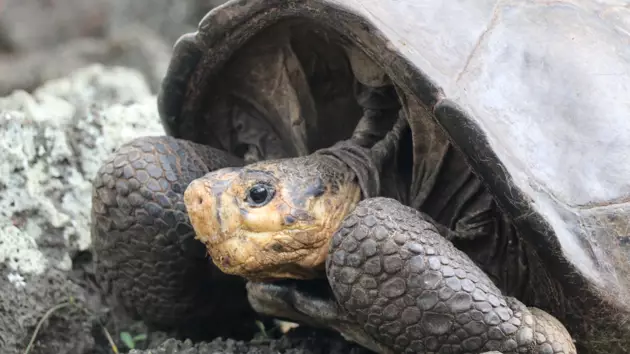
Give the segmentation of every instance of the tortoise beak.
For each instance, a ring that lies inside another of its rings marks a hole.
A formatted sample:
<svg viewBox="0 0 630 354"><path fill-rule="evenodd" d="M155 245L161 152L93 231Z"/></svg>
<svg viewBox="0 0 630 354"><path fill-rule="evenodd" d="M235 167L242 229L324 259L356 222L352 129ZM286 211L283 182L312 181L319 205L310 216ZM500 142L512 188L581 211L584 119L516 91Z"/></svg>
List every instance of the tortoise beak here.
<svg viewBox="0 0 630 354"><path fill-rule="evenodd" d="M224 192L229 186L233 176L220 176L224 178L217 178L217 170L191 182L184 193L184 201L191 223L196 234L196 238L208 246L219 244L229 238L231 220L225 220L221 206L222 199L226 196ZM224 207L231 207L229 204Z"/></svg>

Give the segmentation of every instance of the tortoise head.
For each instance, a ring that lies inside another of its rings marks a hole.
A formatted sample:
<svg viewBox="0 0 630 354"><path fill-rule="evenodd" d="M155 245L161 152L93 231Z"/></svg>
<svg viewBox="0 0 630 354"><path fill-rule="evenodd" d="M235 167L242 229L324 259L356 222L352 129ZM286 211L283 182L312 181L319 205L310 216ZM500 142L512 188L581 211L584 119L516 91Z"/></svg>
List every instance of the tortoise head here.
<svg viewBox="0 0 630 354"><path fill-rule="evenodd" d="M204 243L213 261L223 272L253 279L292 278L301 279L314 277L323 266L328 250L329 240L343 219L354 207L361 197L361 190L351 169L339 160L326 155L311 155L306 157L260 162L241 168L226 168L211 172L191 183L185 191L184 200L197 238Z"/></svg>

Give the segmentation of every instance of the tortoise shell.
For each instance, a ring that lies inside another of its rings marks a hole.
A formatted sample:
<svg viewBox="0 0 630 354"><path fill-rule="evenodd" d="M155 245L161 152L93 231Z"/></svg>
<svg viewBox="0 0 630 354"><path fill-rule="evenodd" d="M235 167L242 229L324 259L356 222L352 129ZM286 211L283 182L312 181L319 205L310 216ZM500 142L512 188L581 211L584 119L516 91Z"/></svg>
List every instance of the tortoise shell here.
<svg viewBox="0 0 630 354"><path fill-rule="evenodd" d="M630 280L630 132L630 11L625 1L560 1L556 2L471 0L454 2L405 0L233 0L211 11L200 23L197 32L180 37L157 100L163 124L168 135L210 145L243 156L247 142L255 141L262 147L259 159L304 155L349 136L362 114L353 95L353 80L368 84L389 79L397 87L409 117L413 135L411 171L431 169L441 162L424 158L453 146L476 176L480 178L529 243L535 247L552 277L566 279L565 294L577 294L586 288L629 312ZM411 176L412 183L422 182Z"/></svg>

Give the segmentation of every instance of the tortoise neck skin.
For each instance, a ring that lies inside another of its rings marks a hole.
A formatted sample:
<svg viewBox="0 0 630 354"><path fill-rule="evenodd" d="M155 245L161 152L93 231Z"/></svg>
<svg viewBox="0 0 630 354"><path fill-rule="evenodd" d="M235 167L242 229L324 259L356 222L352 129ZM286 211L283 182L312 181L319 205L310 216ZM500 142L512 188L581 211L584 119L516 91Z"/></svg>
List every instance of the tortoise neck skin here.
<svg viewBox="0 0 630 354"><path fill-rule="evenodd" d="M366 199L379 195L381 187L381 172L380 168L374 160L373 155L371 150L356 144L351 140L336 143L333 147L317 151L313 156L325 156L336 160L342 163L354 175L355 181L361 191L361 199Z"/></svg>
<svg viewBox="0 0 630 354"><path fill-rule="evenodd" d="M401 131L407 126L406 119L400 118L392 130L380 141L369 148L360 146L351 140L345 141L303 157L258 162L241 168L226 168L211 172L191 183L186 190L184 198L188 213L197 238L204 243L213 261L223 272L257 280L288 278L303 279L319 277L328 251L330 239L345 218L361 199L378 196L380 192L380 175L382 167L394 154Z"/></svg>

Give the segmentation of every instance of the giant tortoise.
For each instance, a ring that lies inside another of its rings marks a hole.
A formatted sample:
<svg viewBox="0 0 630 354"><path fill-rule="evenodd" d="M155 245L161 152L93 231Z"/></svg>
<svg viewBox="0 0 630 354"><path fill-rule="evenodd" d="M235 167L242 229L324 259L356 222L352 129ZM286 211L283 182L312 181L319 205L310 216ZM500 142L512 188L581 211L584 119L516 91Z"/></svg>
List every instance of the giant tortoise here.
<svg viewBox="0 0 630 354"><path fill-rule="evenodd" d="M253 318L260 313L336 329L350 339L378 352L474 353L488 351L539 353L627 353L630 349L630 229L628 204L630 163L630 11L625 0L575 1L295 0L232 0L208 13L195 32L179 39L158 97L158 108L167 136L141 138L124 145L103 165L93 183L92 232L99 281L139 318L161 325L207 327L221 318Z"/></svg>

